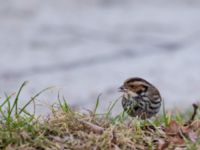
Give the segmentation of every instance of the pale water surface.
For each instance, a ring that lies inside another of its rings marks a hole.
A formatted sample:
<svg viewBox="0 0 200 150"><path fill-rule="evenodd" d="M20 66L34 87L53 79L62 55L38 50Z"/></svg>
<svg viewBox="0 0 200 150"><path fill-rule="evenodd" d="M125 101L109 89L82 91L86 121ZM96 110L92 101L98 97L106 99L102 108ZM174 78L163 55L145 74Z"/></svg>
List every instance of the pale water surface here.
<svg viewBox="0 0 200 150"><path fill-rule="evenodd" d="M168 108L176 107L183 108L189 107L193 102L200 101L200 0L126 0L122 1L118 0L62 0L58 1L48 0L23 0L17 1L11 0L1 1L0 11L0 93L3 97L4 92L12 93L18 89L21 83L25 80L31 81L25 89L20 99L22 104L33 94L42 89L51 86L55 86L55 88L44 94L38 99L44 107L37 107L37 113L47 113L47 105L55 102L58 90L63 94L71 105L83 108L89 108L93 106L98 95L102 92L100 110L104 110L108 104L118 98L121 95L116 90L126 78L137 76L145 78L159 88L162 95ZM117 112L121 111L120 101L116 108Z"/></svg>

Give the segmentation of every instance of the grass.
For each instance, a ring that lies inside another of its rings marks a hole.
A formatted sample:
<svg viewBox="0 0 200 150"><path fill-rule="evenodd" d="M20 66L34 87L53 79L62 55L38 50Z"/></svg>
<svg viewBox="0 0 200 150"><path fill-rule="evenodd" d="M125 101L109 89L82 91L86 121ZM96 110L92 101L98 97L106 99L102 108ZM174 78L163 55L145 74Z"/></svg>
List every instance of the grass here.
<svg viewBox="0 0 200 150"><path fill-rule="evenodd" d="M190 112L181 113L177 111L173 112L167 112L165 109L163 103L163 113L150 120L141 120L138 118L130 118L125 111L116 116L111 116L112 110L119 99L110 104L107 111L103 114L97 114L97 110L99 107L100 99L100 95L98 96L94 109L85 114L71 108L64 97L61 98L59 93L58 96L58 107L52 106L52 114L44 119L36 117L35 114L27 111L27 108L32 102L35 108L35 99L49 88L42 90L32 97L23 106L19 107L19 103L20 95L27 82L24 82L16 94L6 95L5 93L5 100L1 99L2 103L0 105L0 149L4 149L8 150L12 149L35 150L35 149L44 150L53 149L58 150L62 149L83 150L97 149L95 150L118 150L122 149L127 150L138 149L143 150L150 149L173 149L176 147L183 149L193 150L200 149L200 115L198 111L196 111L198 109L197 105L193 105L194 110L195 110L191 118Z"/></svg>

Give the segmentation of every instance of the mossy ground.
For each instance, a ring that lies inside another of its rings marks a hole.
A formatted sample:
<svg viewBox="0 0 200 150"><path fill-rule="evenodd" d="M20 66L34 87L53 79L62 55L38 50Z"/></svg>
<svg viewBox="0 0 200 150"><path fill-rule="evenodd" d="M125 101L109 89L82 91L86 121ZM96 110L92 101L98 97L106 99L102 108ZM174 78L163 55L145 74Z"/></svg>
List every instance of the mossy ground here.
<svg viewBox="0 0 200 150"><path fill-rule="evenodd" d="M193 150L200 149L200 116L197 104L193 105L195 112L191 118L191 113L184 113L174 112L175 113L165 112L163 107L163 115L162 113L156 117L149 120L141 120L138 118L132 118L127 115L125 111L116 116L111 115L112 108L114 107L115 102L110 106L108 111L103 114L98 114L96 113L99 103L99 97L97 100L94 110L88 111L88 113L82 113L77 110L73 110L64 99L61 101L58 95L58 105L52 106L52 114L44 119L38 118L34 115L26 111L26 107L36 100L34 99L47 89L43 90L31 98L23 107L19 108L18 105L19 96L25 84L25 82L16 95L6 96L6 99L0 104L0 149L4 149L8 150L12 149L35 150L35 149L44 150L52 149L59 150L104 150L131 150L138 149L136 150L157 149L174 149L176 148Z"/></svg>

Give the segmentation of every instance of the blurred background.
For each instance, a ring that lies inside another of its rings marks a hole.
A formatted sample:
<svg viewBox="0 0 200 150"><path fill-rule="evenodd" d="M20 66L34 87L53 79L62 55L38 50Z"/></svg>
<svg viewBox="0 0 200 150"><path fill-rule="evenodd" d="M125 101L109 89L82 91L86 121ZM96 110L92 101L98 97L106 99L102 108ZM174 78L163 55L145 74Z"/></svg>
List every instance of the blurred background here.
<svg viewBox="0 0 200 150"><path fill-rule="evenodd" d="M92 0L61 0L57 1L51 0L1 0L0 11L0 93L2 98L5 92L10 94L18 90L23 81L28 80L29 83L23 92L20 101L21 104L25 103L32 95L42 89L51 86L55 88L45 93L42 97L38 98L39 104L45 106L52 104L56 102L58 90L65 96L68 102L74 107L89 108L94 106L97 96L102 93L99 110L103 110L111 102L117 99L120 95L117 88L122 84L125 79L138 76L144 78L155 85L159 89L164 100L167 108L188 108L192 103L200 100L200 0ZM47 107L37 107L37 113L44 113L48 112ZM116 108L119 113L121 109L120 101Z"/></svg>

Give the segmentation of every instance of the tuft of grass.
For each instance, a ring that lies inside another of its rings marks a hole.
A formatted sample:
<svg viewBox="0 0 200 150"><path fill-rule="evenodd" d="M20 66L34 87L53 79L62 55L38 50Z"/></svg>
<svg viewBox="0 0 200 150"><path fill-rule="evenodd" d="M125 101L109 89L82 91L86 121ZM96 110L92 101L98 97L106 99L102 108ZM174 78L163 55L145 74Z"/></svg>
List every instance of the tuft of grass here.
<svg viewBox="0 0 200 150"><path fill-rule="evenodd" d="M32 138L28 135L31 134L31 136L35 135L36 130L38 125L37 121L38 121L35 115L35 110L34 111L33 115L31 113L27 111L27 107L32 103L35 105L34 103L35 99L40 95L47 90L51 89L47 88L42 90L28 100L27 104L26 102L22 107L19 107L19 101L20 95L23 89L27 84L26 80L21 86L18 91L16 95L12 94L8 96L5 93L6 98L5 99L0 105L0 149L4 148L10 145L15 144L19 145L20 144L29 141ZM14 101L12 101L12 100L14 96ZM28 138L27 141L26 140L25 138ZM35 106L34 105L34 110L35 108Z"/></svg>
<svg viewBox="0 0 200 150"><path fill-rule="evenodd" d="M132 149L146 150L147 149L151 150L158 149L175 149L175 148L195 150L200 148L200 115L196 105L194 113L189 121L185 114L175 111L176 113L166 111L163 103L163 113L154 118L146 120L141 120L137 117L133 118L129 117L125 111L116 116L111 115L113 109L119 99L112 102L104 114L98 114L96 113L98 109L100 101L100 95L98 96L93 110L86 114L78 111L71 108L64 96L61 98L58 92L58 105L52 105L52 115L42 119L35 116L35 111L30 113L27 108L30 104L34 103L35 99L49 88L42 90L32 97L23 106L19 107L19 102L21 93L27 82L24 82L17 92L16 97L14 93L10 95L5 94L5 98L0 105L0 149L29 149L34 150L38 149L45 150L54 149L52 150L68 149L72 150L79 149L89 150L90 149L127 150Z"/></svg>
<svg viewBox="0 0 200 150"><path fill-rule="evenodd" d="M70 107L67 102L64 96L63 95L62 100L61 102L59 91L58 93L58 97L57 97L59 104L60 107L62 111L67 113L67 112L71 111Z"/></svg>

